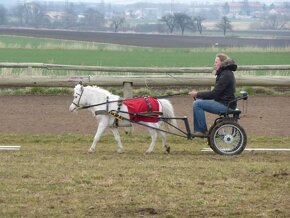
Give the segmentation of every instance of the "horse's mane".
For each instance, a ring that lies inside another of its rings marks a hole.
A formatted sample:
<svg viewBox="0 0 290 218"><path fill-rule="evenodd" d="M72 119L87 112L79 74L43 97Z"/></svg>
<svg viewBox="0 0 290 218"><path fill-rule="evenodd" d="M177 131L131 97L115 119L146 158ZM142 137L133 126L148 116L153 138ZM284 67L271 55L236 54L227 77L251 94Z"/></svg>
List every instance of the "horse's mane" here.
<svg viewBox="0 0 290 218"><path fill-rule="evenodd" d="M103 94L108 95L112 95L111 91L110 93L109 91L97 86L86 86L86 88L92 91L96 91Z"/></svg>

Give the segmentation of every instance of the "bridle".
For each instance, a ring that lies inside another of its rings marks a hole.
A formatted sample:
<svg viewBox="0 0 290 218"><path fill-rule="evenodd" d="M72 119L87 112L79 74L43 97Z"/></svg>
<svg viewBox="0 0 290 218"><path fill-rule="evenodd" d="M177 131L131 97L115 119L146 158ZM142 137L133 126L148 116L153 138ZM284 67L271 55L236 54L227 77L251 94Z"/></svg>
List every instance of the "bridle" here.
<svg viewBox="0 0 290 218"><path fill-rule="evenodd" d="M73 106L74 104L78 110L83 109L85 109L98 106L107 104L107 112L108 110L108 104L116 102L120 102L124 101L122 99L111 101L109 101L109 99L108 95L106 101L101 103L90 105L84 106L80 106L79 104L82 96L84 92L84 88L82 85L81 89L81 93L76 93L74 94L79 96L78 99L77 103L75 102L76 96L75 98L72 102Z"/></svg>
<svg viewBox="0 0 290 218"><path fill-rule="evenodd" d="M82 96L84 92L84 88L82 86L81 89L81 93L74 93L79 96L77 103L75 103L76 96L75 98L72 102L72 104L74 104L77 108L81 108L79 104Z"/></svg>

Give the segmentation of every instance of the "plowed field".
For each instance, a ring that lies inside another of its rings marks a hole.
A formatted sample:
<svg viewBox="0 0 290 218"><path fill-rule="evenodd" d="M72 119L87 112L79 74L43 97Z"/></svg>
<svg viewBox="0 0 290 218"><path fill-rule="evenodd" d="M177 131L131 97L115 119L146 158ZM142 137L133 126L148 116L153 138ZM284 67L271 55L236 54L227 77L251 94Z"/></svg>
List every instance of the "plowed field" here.
<svg viewBox="0 0 290 218"><path fill-rule="evenodd" d="M217 45L220 47L230 46L245 47L243 46L266 47L286 47L290 46L290 38L284 38L275 39L267 38L251 38L229 37L207 36L185 36L177 35L155 34L143 34L121 33L95 32L74 31L58 30L25 29L0 28L0 35L14 35L34 37L38 37L60 39L106 43L110 43L124 45L142 46L151 47L162 47L183 48L206 47L211 47Z"/></svg>

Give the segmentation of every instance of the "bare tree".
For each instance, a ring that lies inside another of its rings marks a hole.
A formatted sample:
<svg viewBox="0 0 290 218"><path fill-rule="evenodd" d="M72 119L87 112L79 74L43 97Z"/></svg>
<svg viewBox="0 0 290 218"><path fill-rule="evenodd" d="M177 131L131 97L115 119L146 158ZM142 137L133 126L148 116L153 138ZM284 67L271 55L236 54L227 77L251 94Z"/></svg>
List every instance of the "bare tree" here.
<svg viewBox="0 0 290 218"><path fill-rule="evenodd" d="M169 29L169 32L172 33L173 33L176 23L176 21L174 15L170 13L169 13L165 15L161 18L161 20L159 21L165 22L165 23Z"/></svg>
<svg viewBox="0 0 290 218"><path fill-rule="evenodd" d="M263 29L281 30L287 28L287 23L288 23L290 19L290 15L287 13L278 13L274 8L267 13L264 13L264 16L259 19L261 20L255 21L257 22L253 24L254 28Z"/></svg>
<svg viewBox="0 0 290 218"><path fill-rule="evenodd" d="M278 21L278 13L270 13L269 17L268 15L268 20L270 24L270 28L273 29L278 29L279 22Z"/></svg>
<svg viewBox="0 0 290 218"><path fill-rule="evenodd" d="M31 25L35 27L38 27L40 23L41 25L42 19L44 14L42 9L40 5L38 3L32 2L26 2L28 3L24 3L24 18L25 22L27 25Z"/></svg>
<svg viewBox="0 0 290 218"><path fill-rule="evenodd" d="M184 13L174 13L174 17L176 24L180 29L182 33L183 36L184 34L184 32L187 27L190 28L191 28L195 25L193 25L193 19L192 21L191 17Z"/></svg>
<svg viewBox="0 0 290 218"><path fill-rule="evenodd" d="M268 15L267 15L265 20L269 25L269 27L267 28L274 29L284 29L285 25L286 26L290 19L290 15L287 13L279 13L274 9L272 9Z"/></svg>
<svg viewBox="0 0 290 218"><path fill-rule="evenodd" d="M226 34L227 30L232 30L232 26L229 19L225 16L223 16L221 22L216 24L216 27L222 30L223 30L224 37Z"/></svg>
<svg viewBox="0 0 290 218"><path fill-rule="evenodd" d="M116 32L117 32L120 27L124 22L125 24L125 18L122 16L114 16L111 21L111 27L113 27L115 33Z"/></svg>
<svg viewBox="0 0 290 218"><path fill-rule="evenodd" d="M203 21L206 19L200 16L196 16L194 19L194 20L196 23L197 30L198 30L201 35L203 30L202 21Z"/></svg>

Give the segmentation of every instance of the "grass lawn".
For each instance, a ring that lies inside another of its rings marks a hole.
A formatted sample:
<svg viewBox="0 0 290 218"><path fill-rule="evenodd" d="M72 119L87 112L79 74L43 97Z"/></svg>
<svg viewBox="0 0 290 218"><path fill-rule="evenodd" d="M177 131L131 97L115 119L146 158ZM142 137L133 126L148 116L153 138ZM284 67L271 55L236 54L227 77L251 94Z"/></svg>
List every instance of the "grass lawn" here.
<svg viewBox="0 0 290 218"><path fill-rule="evenodd" d="M237 48L198 48L180 49L144 48L136 47L94 43L47 39L40 39L24 37L16 37L0 36L0 62L30 62L43 63L64 64L81 65L104 66L149 67L209 67L213 65L213 61L216 53L224 52L237 61L238 65L262 65L271 64L275 65L290 64L289 58L290 52L289 48Z"/></svg>
<svg viewBox="0 0 290 218"><path fill-rule="evenodd" d="M0 177L0 203L1 217L61 217L65 216L82 217L191 217L251 217L255 216L270 217L288 217L290 213L289 199L290 193L290 184L289 153L269 152L244 152L238 156L222 156L209 152L200 152L201 148L206 147L205 141L200 139L192 140L181 139L176 137L168 137L173 151L168 155L162 153L161 144L157 144L154 155L143 155L150 140L148 136L137 135L123 137L126 152L122 154L117 154L114 140L111 136L105 135L95 153L90 155L85 153L91 142L92 136L84 135L0 135L1 143L22 144L21 151L0 151ZM249 140L249 147L289 147L289 137L284 138L253 138Z"/></svg>

